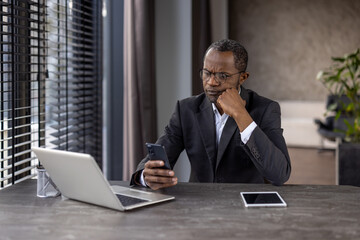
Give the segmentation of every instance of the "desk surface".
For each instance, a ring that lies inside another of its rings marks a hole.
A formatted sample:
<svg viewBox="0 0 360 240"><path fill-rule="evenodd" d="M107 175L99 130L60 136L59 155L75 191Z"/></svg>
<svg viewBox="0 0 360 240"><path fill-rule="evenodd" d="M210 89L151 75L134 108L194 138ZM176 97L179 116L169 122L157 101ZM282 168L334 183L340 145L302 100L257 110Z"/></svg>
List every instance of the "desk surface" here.
<svg viewBox="0 0 360 240"><path fill-rule="evenodd" d="M305 239L360 239L360 188L348 186L287 185L280 187L264 184L211 184L179 183L177 186L160 191L166 194L175 196L176 200L127 212L118 212L113 210L69 200L64 200L60 198L36 198L36 180L29 180L0 191L0 239L153 239ZM288 208L245 208L239 195L239 191L278 191L287 203ZM122 186L125 182L116 182Z"/></svg>

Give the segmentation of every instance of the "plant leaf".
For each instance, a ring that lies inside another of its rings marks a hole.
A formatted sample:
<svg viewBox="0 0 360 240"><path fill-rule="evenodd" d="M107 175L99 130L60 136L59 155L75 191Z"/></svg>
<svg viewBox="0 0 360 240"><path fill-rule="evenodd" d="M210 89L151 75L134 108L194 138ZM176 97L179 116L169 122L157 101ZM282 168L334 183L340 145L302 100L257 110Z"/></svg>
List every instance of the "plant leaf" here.
<svg viewBox="0 0 360 240"><path fill-rule="evenodd" d="M335 103L330 104L327 109L329 111L335 111L338 106L338 103L335 102Z"/></svg>
<svg viewBox="0 0 360 240"><path fill-rule="evenodd" d="M345 58L337 57L332 57L332 60L338 62L344 62L345 60Z"/></svg>
<svg viewBox="0 0 360 240"><path fill-rule="evenodd" d="M337 111L335 118L335 120L338 120L341 114L341 111Z"/></svg>

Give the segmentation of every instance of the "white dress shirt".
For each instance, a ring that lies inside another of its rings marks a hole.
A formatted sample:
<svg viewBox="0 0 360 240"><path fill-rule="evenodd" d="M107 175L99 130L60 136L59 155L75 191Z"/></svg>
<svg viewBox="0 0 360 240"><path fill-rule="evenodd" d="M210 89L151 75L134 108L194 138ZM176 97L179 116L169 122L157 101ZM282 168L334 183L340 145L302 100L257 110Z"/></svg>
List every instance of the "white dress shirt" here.
<svg viewBox="0 0 360 240"><path fill-rule="evenodd" d="M223 129L229 116L225 113L224 112L221 116L215 104L213 102L212 104L215 118L216 136L216 142L218 146L223 130ZM246 144L255 128L256 128L257 124L253 121L243 132L240 132L241 139L244 144Z"/></svg>

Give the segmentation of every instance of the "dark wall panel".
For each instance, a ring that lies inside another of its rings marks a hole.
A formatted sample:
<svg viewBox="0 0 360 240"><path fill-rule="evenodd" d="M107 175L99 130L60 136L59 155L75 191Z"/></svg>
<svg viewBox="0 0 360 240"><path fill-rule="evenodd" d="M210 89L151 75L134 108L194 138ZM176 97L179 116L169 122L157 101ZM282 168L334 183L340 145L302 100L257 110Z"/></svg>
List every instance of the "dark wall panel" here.
<svg viewBox="0 0 360 240"><path fill-rule="evenodd" d="M295 1L281 0L229 0L229 37L238 40L249 50L249 67L250 77L245 86L273 99L284 100L325 100L328 91L316 79L317 72L327 67L331 62L330 56L340 56L353 51L360 46L360 1L346 0L299 0Z"/></svg>

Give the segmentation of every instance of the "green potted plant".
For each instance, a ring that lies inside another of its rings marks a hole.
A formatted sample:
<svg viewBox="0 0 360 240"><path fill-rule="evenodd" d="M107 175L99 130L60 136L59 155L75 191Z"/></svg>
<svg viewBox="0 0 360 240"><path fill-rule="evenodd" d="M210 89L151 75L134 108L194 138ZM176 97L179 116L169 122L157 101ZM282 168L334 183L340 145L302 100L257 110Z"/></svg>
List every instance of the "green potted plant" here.
<svg viewBox="0 0 360 240"><path fill-rule="evenodd" d="M357 49L354 53L348 54L343 57L332 57L333 63L327 70L318 72L317 79L321 81L329 91L331 95L337 99L334 104L330 105L327 111L328 112L336 109L335 121L339 122L338 126L342 124L343 125L342 129L335 129L335 131L344 132L344 137L337 142L339 142L337 150L337 166L338 174L337 179L339 184L360 186L360 95L360 49Z"/></svg>

